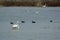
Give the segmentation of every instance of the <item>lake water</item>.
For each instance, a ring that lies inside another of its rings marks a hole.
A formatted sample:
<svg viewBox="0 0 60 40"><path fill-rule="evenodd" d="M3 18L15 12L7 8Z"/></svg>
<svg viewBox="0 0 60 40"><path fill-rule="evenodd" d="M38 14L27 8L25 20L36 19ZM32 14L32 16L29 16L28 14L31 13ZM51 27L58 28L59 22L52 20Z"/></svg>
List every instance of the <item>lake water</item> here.
<svg viewBox="0 0 60 40"><path fill-rule="evenodd" d="M60 7L48 7L44 8L40 7L0 7L0 40L60 40ZM20 31L13 31L11 26L13 25L9 23L12 22L16 23L16 21L19 21L20 23L20 27L22 27L18 30ZM21 23L21 21L25 21L25 23ZM35 21L37 23L32 23L32 21ZM52 20L52 22L49 21Z"/></svg>

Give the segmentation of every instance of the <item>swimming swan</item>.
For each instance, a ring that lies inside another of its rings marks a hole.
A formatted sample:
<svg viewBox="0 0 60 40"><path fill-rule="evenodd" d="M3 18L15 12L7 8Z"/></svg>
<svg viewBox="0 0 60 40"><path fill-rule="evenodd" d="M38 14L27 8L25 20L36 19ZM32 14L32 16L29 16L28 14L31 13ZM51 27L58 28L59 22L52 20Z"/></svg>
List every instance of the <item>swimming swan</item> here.
<svg viewBox="0 0 60 40"><path fill-rule="evenodd" d="M19 28L19 21L17 21L17 23L12 25L12 30L16 31L17 30L18 32Z"/></svg>

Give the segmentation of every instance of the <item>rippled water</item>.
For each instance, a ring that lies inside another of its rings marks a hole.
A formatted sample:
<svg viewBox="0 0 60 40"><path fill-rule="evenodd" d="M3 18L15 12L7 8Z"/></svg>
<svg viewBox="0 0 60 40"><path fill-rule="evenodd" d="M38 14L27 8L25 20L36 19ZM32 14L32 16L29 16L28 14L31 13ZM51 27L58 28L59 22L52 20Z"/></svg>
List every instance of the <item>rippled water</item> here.
<svg viewBox="0 0 60 40"><path fill-rule="evenodd" d="M1 7L0 10L0 40L60 40L60 7L49 7L45 8L37 7ZM20 27L21 27L19 31L12 31L12 28L10 22L12 22L16 23L17 19L20 23ZM21 23L21 21L25 21L25 23ZM35 21L37 23L32 23L32 21ZM52 22L49 21L52 20Z"/></svg>

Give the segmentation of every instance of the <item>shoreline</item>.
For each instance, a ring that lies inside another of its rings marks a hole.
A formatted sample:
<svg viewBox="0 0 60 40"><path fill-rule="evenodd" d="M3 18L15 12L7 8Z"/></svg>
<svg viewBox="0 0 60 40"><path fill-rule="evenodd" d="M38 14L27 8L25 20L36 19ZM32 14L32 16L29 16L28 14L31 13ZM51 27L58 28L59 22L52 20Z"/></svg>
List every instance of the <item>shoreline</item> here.
<svg viewBox="0 0 60 40"><path fill-rule="evenodd" d="M0 5L4 6L8 6L6 7L11 6L26 6L30 7L28 6L35 7L41 7L45 5L48 7L59 7L60 6L60 2L47 2L49 1L45 2L12 2L6 1L1 3L0 4Z"/></svg>

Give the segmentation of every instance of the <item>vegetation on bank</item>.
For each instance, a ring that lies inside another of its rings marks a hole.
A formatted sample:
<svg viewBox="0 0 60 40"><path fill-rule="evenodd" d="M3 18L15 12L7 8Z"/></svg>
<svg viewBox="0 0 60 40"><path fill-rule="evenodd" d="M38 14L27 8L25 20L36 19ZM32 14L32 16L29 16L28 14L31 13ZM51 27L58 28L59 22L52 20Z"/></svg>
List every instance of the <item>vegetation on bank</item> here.
<svg viewBox="0 0 60 40"><path fill-rule="evenodd" d="M23 0L24 1L20 0L21 1L13 0L15 1L11 0L10 1L4 0L6 1L0 2L0 5L7 6L39 6L39 7L44 5L48 6L52 6L57 7L55 6L60 6L60 0L29 0L31 1Z"/></svg>

